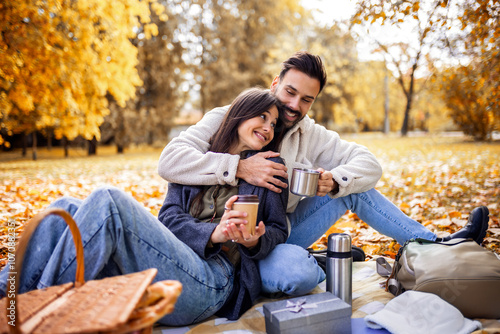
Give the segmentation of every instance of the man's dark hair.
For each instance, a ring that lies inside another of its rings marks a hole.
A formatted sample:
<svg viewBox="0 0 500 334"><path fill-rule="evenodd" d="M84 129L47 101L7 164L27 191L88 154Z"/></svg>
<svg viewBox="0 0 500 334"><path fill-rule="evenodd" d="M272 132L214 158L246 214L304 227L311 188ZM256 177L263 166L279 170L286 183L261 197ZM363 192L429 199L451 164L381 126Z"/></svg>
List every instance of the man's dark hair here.
<svg viewBox="0 0 500 334"><path fill-rule="evenodd" d="M286 73L291 69L295 69L306 74L310 77L318 80L320 84L320 89L318 93L321 92L326 83L327 77L326 71L324 67L323 63L320 57L312 54L305 51L299 51L283 62L281 71L279 75L280 80L282 80Z"/></svg>

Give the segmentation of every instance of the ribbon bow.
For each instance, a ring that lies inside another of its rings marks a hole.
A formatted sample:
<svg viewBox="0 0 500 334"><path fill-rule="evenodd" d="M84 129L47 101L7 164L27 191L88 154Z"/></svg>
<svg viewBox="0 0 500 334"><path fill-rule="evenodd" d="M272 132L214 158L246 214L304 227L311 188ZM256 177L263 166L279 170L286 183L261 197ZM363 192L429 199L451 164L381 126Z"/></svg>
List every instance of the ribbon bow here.
<svg viewBox="0 0 500 334"><path fill-rule="evenodd" d="M286 307L291 312L297 313L301 311L302 309L306 309L317 308L317 305L315 304L306 304L306 298L302 298L294 302L287 300Z"/></svg>

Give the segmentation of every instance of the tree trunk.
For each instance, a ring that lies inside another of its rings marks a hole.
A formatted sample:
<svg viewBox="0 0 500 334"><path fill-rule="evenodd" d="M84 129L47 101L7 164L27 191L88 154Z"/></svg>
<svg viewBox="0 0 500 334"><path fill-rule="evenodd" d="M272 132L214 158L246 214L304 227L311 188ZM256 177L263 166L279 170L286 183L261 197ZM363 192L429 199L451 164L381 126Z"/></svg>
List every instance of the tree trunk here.
<svg viewBox="0 0 500 334"><path fill-rule="evenodd" d="M67 138L65 137L63 137L63 144L64 152L64 156L66 159L69 155L69 142Z"/></svg>
<svg viewBox="0 0 500 334"><path fill-rule="evenodd" d="M32 133L33 142L32 151L32 157L35 162L37 159L37 136L36 131Z"/></svg>
<svg viewBox="0 0 500 334"><path fill-rule="evenodd" d="M405 111L405 115L401 130L401 135L403 136L407 136L409 129L409 125L410 111L412 106L412 102L414 95L415 78L414 75L417 68L417 67L416 62L413 66L412 71L410 77L410 84L408 92L406 93L407 103ZM416 61L417 63L418 59L417 57L417 61Z"/></svg>
<svg viewBox="0 0 500 334"><path fill-rule="evenodd" d="M384 91L385 95L384 102L384 116L385 114L384 121L384 134L388 134L390 131L389 112L389 97L388 80L387 69L386 72L384 79Z"/></svg>
<svg viewBox="0 0 500 334"><path fill-rule="evenodd" d="M153 145L153 141L154 135L152 130L151 129L148 133L147 138L147 143L149 146Z"/></svg>
<svg viewBox="0 0 500 334"><path fill-rule="evenodd" d="M124 149L123 145L118 144L116 145L117 147L117 152L118 154L122 154L124 153Z"/></svg>
<svg viewBox="0 0 500 334"><path fill-rule="evenodd" d="M52 149L52 139L53 137L51 132L48 132L47 137L47 147L48 151L51 151Z"/></svg>
<svg viewBox="0 0 500 334"><path fill-rule="evenodd" d="M95 155L96 155L97 151L97 141L95 137L91 140L88 140L88 156Z"/></svg>
<svg viewBox="0 0 500 334"><path fill-rule="evenodd" d="M28 137L28 135L26 134L23 135L23 141L22 139L23 144L22 149L22 157L26 157L27 153Z"/></svg>
<svg viewBox="0 0 500 334"><path fill-rule="evenodd" d="M406 109L405 110L405 114L401 130L401 135L403 136L407 136L409 129L409 118L411 105L411 101L407 101Z"/></svg>

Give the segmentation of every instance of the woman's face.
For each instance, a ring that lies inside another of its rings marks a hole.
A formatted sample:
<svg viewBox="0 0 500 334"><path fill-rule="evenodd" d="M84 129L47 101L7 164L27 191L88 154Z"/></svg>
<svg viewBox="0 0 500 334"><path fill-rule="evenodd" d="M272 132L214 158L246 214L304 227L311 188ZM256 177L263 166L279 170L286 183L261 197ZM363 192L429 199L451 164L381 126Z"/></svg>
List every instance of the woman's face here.
<svg viewBox="0 0 500 334"><path fill-rule="evenodd" d="M259 116L243 121L238 128L238 142L236 147L228 153L234 154L238 154L246 150L260 150L265 146L270 143L274 136L274 130L278 120L279 114L276 106L273 105L269 110L265 111Z"/></svg>

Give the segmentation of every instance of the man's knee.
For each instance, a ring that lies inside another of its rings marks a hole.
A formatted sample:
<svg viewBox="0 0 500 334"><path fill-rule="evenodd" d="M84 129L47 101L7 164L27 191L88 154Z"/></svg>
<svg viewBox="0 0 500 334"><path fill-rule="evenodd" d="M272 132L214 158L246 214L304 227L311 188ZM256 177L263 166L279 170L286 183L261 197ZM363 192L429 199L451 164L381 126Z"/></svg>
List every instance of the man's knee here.
<svg viewBox="0 0 500 334"><path fill-rule="evenodd" d="M323 270L317 265L316 260L303 248L295 245L287 244L280 244L273 251L268 258L264 260L263 265L269 270L280 273L278 279L282 281L278 285L282 292L292 296L297 295L302 295L307 293L314 289L325 277Z"/></svg>

